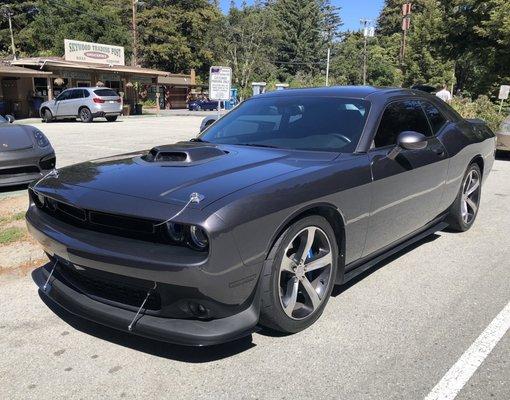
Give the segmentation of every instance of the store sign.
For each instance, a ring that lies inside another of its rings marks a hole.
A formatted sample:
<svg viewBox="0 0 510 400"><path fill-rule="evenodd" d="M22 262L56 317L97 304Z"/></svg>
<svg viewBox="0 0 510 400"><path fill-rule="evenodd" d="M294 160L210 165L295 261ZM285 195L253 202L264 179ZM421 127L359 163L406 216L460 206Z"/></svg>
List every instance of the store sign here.
<svg viewBox="0 0 510 400"><path fill-rule="evenodd" d="M213 66L210 68L209 83L209 98L212 100L229 100L231 95L231 83L232 73L231 68L218 66Z"/></svg>
<svg viewBox="0 0 510 400"><path fill-rule="evenodd" d="M117 65L125 65L124 54L124 47L108 45L106 44L92 43L66 39L64 40L65 52L65 61L74 61L95 63Z"/></svg>
<svg viewBox="0 0 510 400"><path fill-rule="evenodd" d="M64 70L61 74L62 78L69 79L74 79L89 80L91 79L91 75L89 73L77 71L71 71Z"/></svg>
<svg viewBox="0 0 510 400"><path fill-rule="evenodd" d="M133 81L138 82L144 84L152 84L153 80L151 76L142 76L136 75L138 76L133 76L132 79Z"/></svg>
<svg viewBox="0 0 510 400"><path fill-rule="evenodd" d="M120 81L120 75L116 74L101 74L100 77L101 80L104 81Z"/></svg>

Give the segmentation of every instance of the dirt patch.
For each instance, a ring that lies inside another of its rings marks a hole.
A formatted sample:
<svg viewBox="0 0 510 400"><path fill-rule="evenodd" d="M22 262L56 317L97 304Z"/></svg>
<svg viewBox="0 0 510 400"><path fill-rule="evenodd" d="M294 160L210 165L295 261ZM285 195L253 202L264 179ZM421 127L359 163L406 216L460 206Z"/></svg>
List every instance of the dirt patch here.
<svg viewBox="0 0 510 400"><path fill-rule="evenodd" d="M28 195L19 196L0 199L0 276L16 276L25 275L35 268L47 262L47 258L39 245L28 233L25 222L24 217L25 212L28 207Z"/></svg>

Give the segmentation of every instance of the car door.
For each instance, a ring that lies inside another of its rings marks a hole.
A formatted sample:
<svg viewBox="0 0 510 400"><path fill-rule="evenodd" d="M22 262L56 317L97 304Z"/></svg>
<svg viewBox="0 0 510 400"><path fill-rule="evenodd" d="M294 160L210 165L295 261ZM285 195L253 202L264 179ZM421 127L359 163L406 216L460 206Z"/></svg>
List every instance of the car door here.
<svg viewBox="0 0 510 400"><path fill-rule="evenodd" d="M372 197L367 238L363 255L367 256L392 245L431 222L441 212L440 205L447 174L448 163L446 150L443 145L435 136L420 101L415 99L403 99L386 105L374 137L373 145L368 154L371 163L372 179L371 189ZM402 149L394 159L388 156L391 151L395 149L398 135L404 131L415 131L427 136L427 147L421 150L408 150Z"/></svg>
<svg viewBox="0 0 510 400"><path fill-rule="evenodd" d="M57 97L55 101L55 105L54 116L59 117L67 115L66 113L65 115L67 103L69 101L71 92L72 90L69 89L64 91Z"/></svg>
<svg viewBox="0 0 510 400"><path fill-rule="evenodd" d="M63 109L63 115L70 116L77 116L79 108L83 103L83 89L72 89L70 91L69 98L65 102Z"/></svg>

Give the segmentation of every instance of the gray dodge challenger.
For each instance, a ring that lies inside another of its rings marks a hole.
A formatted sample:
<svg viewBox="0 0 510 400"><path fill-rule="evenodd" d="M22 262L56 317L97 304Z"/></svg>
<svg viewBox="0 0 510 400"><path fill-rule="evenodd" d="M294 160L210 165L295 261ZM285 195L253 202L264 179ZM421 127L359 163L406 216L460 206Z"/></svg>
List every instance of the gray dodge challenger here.
<svg viewBox="0 0 510 400"><path fill-rule="evenodd" d="M45 135L38 129L32 126L24 125L11 125L12 117L5 118L0 115L0 187L5 186L11 186L30 183L35 180L41 179L47 173L54 169L56 161L54 150Z"/></svg>
<svg viewBox="0 0 510 400"><path fill-rule="evenodd" d="M286 333L299 332L314 323L324 311L334 285L342 285L390 255L443 228L462 232L472 227L478 213L483 183L490 171L495 158L495 136L481 120L463 120L453 109L437 98L421 91L364 87L331 87L280 91L254 96L213 124L192 140L61 168L29 188L31 201L26 217L30 232L43 246L51 261L33 274L41 293L72 313L104 325L154 339L186 345L212 345L245 336L261 327Z"/></svg>

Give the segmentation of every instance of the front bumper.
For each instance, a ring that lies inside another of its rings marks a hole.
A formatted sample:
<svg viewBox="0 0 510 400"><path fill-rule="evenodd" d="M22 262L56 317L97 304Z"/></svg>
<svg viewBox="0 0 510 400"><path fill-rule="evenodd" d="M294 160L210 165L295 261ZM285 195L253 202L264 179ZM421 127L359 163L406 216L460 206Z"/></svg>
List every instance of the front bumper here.
<svg viewBox="0 0 510 400"><path fill-rule="evenodd" d="M49 274L49 267L42 267L34 273L34 279L43 294L66 310L75 315L112 328L153 339L182 345L197 346L207 346L231 341L248 335L253 332L258 320L259 310L255 301L245 310L235 315L226 318L204 321L198 320L163 318L141 313L130 331L128 327L136 316L136 312L120 308L94 300L69 285L61 275L56 272L52 275L51 281L44 292L43 287Z"/></svg>
<svg viewBox="0 0 510 400"><path fill-rule="evenodd" d="M186 345L210 345L234 340L253 332L258 322L259 310L258 292L242 282L234 286L229 280L229 275L218 275L209 273L202 268L200 261L191 257L183 250L173 252L169 260L169 253L154 244L83 230L60 223L31 205L27 214L27 225L30 232L40 243L53 261L58 260L57 267L50 280L51 289L44 294L70 312L82 317L116 329L126 331L142 302L143 295L129 303L103 295L74 279L70 271L91 271L106 282L113 276L113 285L127 283L122 290L129 292L146 292L153 282L157 283L162 306L152 309L148 307L142 311L131 333L168 342ZM205 317L193 315L190 304L203 304L208 311ZM47 266L36 273L36 281L41 289L49 273ZM235 302L231 296L239 296Z"/></svg>
<svg viewBox="0 0 510 400"><path fill-rule="evenodd" d="M0 155L0 187L26 184L39 179L52 170L55 166L56 161L55 154L52 149L49 151L45 151L29 149L20 151L4 152Z"/></svg>

